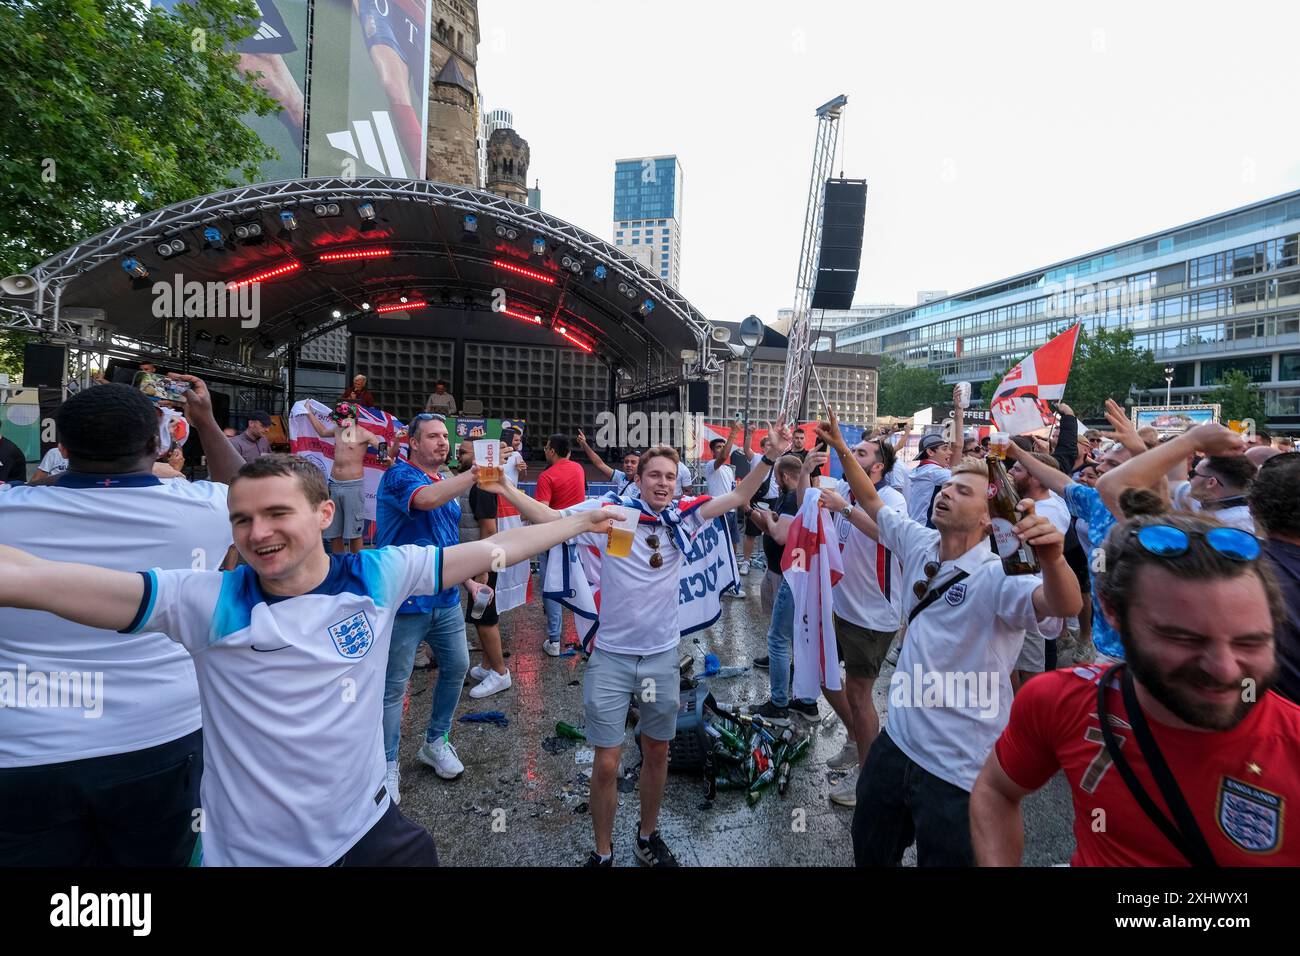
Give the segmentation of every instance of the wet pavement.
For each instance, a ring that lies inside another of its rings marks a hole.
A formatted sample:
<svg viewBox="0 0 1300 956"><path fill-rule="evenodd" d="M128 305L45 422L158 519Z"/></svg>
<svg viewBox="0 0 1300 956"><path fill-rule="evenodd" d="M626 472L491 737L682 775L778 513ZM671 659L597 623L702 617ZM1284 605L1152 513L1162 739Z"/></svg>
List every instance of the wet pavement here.
<svg viewBox="0 0 1300 956"><path fill-rule="evenodd" d="M482 701L463 693L455 715L500 710L510 719L509 727L454 721L451 738L467 770L457 781L443 781L415 757L427 724L435 669L415 671L400 751L402 811L433 833L444 866L570 866L583 862L593 845L582 742L572 747L554 740L556 721L582 726L582 655L551 658L540 649L546 630L539 598L529 604L505 615L500 627L514 686ZM794 766L785 797L770 788L755 807L748 806L743 792L720 791L708 810L701 777L670 772L659 823L662 836L683 866L851 866L851 809L833 805L826 795L840 776L825 767L845 742L845 730L823 698L818 703L824 719L814 724L794 717L795 729L814 735L809 753ZM696 676L703 671L704 653L715 653L724 665L751 665L751 658L766 654L767 619L761 613L758 591L761 571L743 578L750 596L742 600L724 600L722 618L711 628L684 639L680 651L694 655ZM1042 866L1065 863L1073 850L1069 792L1061 775L1025 803L1026 864ZM759 704L768 698L767 671L751 669L735 678L709 680L718 701ZM620 792L614 832L615 866L635 866L633 829L640 818L637 792ZM641 758L630 730L623 747L623 773L635 769ZM876 685L876 705L883 712L892 668L887 665ZM469 628L471 665L483 663L474 628ZM571 615L566 611L564 641L576 644ZM910 848L903 863L915 865L914 848ZM630 790L634 781L626 780L619 790Z"/></svg>

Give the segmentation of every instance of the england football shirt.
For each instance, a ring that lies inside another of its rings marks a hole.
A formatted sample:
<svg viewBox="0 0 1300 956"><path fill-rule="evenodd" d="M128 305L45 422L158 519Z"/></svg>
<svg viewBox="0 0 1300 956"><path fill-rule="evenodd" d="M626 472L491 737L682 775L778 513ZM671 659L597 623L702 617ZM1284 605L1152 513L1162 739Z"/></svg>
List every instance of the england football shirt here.
<svg viewBox="0 0 1300 956"><path fill-rule="evenodd" d="M57 446L47 451L40 461L38 469L53 477L61 476L68 469L68 463Z"/></svg>
<svg viewBox="0 0 1300 956"><path fill-rule="evenodd" d="M904 586L900 559L890 549L853 526L842 514L835 514L834 523L843 556L844 576L832 590L835 614L847 621L860 627L883 632L896 631L900 625ZM907 515L907 503L901 493L881 482L876 489L886 507L902 515ZM853 497L847 482L823 479L823 487L829 482L830 488L852 503Z"/></svg>
<svg viewBox="0 0 1300 956"><path fill-rule="evenodd" d="M286 598L266 594L247 565L225 573L157 569L143 573L145 588L137 618L124 632L158 631L184 646L193 658L203 711L205 768L202 783L204 865L313 866L333 864L374 825L388 808L381 716L391 633L395 615L408 596L436 594L442 587L442 548L405 545L331 556L329 576L310 593Z"/></svg>
<svg viewBox="0 0 1300 956"><path fill-rule="evenodd" d="M720 497L735 489L734 469L728 464L717 465L716 461L710 460L704 465L704 472L707 490L708 494L712 497Z"/></svg>

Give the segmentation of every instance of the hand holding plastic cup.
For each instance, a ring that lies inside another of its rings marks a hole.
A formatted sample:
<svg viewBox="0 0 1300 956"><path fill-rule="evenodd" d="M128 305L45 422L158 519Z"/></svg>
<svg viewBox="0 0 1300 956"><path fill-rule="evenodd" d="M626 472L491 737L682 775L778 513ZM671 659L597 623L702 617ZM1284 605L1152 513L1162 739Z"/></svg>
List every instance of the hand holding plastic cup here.
<svg viewBox="0 0 1300 956"><path fill-rule="evenodd" d="M1008 433L1000 431L995 431L991 433L989 440L989 455L1000 460L1006 460L1008 449L1011 443L1011 437Z"/></svg>
<svg viewBox="0 0 1300 956"><path fill-rule="evenodd" d="M612 505L602 509L613 522L608 534L607 556L619 558L629 557L639 515L635 510L621 506Z"/></svg>
<svg viewBox="0 0 1300 956"><path fill-rule="evenodd" d="M473 440L474 461L477 466L477 481L480 487L498 483L502 477L501 447L498 440Z"/></svg>

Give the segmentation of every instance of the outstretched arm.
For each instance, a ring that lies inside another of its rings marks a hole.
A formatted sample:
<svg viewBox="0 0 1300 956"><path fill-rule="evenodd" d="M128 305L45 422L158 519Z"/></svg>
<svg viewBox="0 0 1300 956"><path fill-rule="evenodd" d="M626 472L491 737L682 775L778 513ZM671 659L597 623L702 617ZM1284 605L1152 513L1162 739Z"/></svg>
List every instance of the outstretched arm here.
<svg viewBox="0 0 1300 956"><path fill-rule="evenodd" d="M0 606L45 611L86 626L115 631L123 630L132 624L141 602L144 586L140 574L105 569L87 565L44 560L12 547L0 545Z"/></svg>
<svg viewBox="0 0 1300 956"><path fill-rule="evenodd" d="M485 484L483 490L505 499L516 508L524 519L533 524L540 524L556 521L562 517L560 512L523 493L506 481L502 481Z"/></svg>
<svg viewBox="0 0 1300 956"><path fill-rule="evenodd" d="M459 582L474 578L493 568L505 567L521 562L583 533L607 531L610 524L610 516L601 507L582 511L549 522L522 527L499 533L488 539L453 546L444 550L442 578L445 582Z"/></svg>
<svg viewBox="0 0 1300 956"><path fill-rule="evenodd" d="M838 421L833 408L827 407L829 422L818 423L816 427L819 439L835 450L839 456L844 472L845 480L849 485L859 506L873 522L884 505L884 501L879 495L855 455L851 454L839 428Z"/></svg>
<svg viewBox="0 0 1300 956"><path fill-rule="evenodd" d="M768 479L771 466L761 459L756 466L752 467L740 484L732 491L727 494L713 498L700 507L701 516L707 519L717 517L730 511L747 505ZM778 458L792 443L791 429L785 425L782 417L772 429Z"/></svg>
<svg viewBox="0 0 1300 956"><path fill-rule="evenodd" d="M579 430L577 436L578 445L584 452L589 461L603 477L607 481L613 478L614 469L602 460L594 449L590 447L583 431Z"/></svg>
<svg viewBox="0 0 1300 956"><path fill-rule="evenodd" d="M1040 461L1030 453L1025 452L1013 442L1007 445L1007 457L1013 461L1017 462L1032 476L1039 481L1042 485L1058 495L1064 495L1064 490L1071 480L1069 475Z"/></svg>
<svg viewBox="0 0 1300 956"><path fill-rule="evenodd" d="M1115 515L1120 515L1119 498L1123 491L1130 488L1153 488L1176 465L1198 450L1213 456L1244 453L1244 442L1240 435L1219 424L1207 423L1196 426L1179 436L1140 454L1103 475L1097 481L1096 488L1107 508Z"/></svg>

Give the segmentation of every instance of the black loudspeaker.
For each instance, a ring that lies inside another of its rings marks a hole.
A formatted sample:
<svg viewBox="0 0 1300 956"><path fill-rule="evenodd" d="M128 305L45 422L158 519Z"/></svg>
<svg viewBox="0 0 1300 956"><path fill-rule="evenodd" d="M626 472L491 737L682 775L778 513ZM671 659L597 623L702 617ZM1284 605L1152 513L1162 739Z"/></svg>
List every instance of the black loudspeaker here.
<svg viewBox="0 0 1300 956"><path fill-rule="evenodd" d="M862 247L867 189L866 180L829 179L826 184L824 196L822 241L817 275L811 305L813 309L847 310L851 308L857 282Z"/></svg>
<svg viewBox="0 0 1300 956"><path fill-rule="evenodd" d="M695 413L708 414L709 408L709 382L687 382L687 413Z"/></svg>
<svg viewBox="0 0 1300 956"><path fill-rule="evenodd" d="M35 343L30 343L24 346L24 360L23 383L24 387L47 388L63 388L67 361L66 348L59 346L54 346Z"/></svg>

